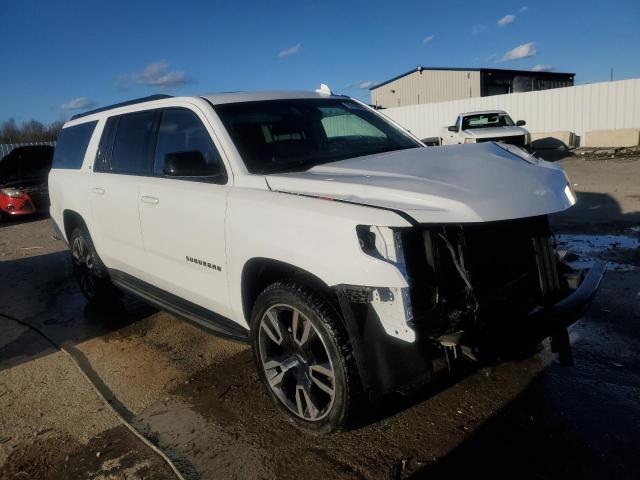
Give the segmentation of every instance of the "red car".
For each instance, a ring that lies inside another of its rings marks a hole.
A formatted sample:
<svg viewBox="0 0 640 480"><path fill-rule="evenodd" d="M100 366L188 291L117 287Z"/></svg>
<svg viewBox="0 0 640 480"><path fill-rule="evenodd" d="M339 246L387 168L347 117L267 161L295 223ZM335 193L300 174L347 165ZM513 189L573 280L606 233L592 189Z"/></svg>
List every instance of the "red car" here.
<svg viewBox="0 0 640 480"><path fill-rule="evenodd" d="M38 146L25 146L16 148L0 160L0 220L23 215L27 215L46 210L49 205L48 185L47 181L52 162L54 147L40 145Z"/></svg>

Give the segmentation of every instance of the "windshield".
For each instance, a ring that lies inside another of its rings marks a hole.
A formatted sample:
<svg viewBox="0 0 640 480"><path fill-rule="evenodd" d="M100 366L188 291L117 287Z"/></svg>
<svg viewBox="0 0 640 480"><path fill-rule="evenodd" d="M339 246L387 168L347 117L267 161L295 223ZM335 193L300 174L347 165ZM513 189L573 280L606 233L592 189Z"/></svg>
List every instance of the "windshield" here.
<svg viewBox="0 0 640 480"><path fill-rule="evenodd" d="M462 130L481 128L486 128L510 126L514 126L515 124L511 118L506 113L487 113L483 114L476 114L463 117L462 126Z"/></svg>
<svg viewBox="0 0 640 480"><path fill-rule="evenodd" d="M361 105L348 99L297 99L235 103L216 106L216 110L251 173L268 173L306 170L317 165L355 157L396 150L421 147L418 143L398 129Z"/></svg>

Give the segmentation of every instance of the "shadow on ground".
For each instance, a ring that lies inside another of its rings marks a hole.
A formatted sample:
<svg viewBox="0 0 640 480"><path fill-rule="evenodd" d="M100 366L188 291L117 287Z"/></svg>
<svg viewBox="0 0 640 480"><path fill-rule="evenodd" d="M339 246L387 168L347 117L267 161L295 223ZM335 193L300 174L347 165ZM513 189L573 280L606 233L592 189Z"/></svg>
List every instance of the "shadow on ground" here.
<svg viewBox="0 0 640 480"><path fill-rule="evenodd" d="M629 226L636 226L640 224L640 211L632 212L623 212L619 203L614 197L608 194L592 192L577 191L577 204L570 208L562 212L550 215L550 218L553 225L559 227L573 227L583 231L591 226L597 225L604 226L610 229L618 229L625 228Z"/></svg>
<svg viewBox="0 0 640 480"><path fill-rule="evenodd" d="M0 262L0 275L4 279L13 279L9 284L3 284L0 300L0 313L11 316L45 330L58 345L67 344L73 345L95 337L99 337L141 320L157 311L142 302L124 294L117 303L107 306L88 305L72 276L68 250L41 255ZM20 327L18 335L12 336L5 335L0 344L0 371L56 351L52 346L33 331ZM11 322L0 317L0 323Z"/></svg>
<svg viewBox="0 0 640 480"><path fill-rule="evenodd" d="M640 424L636 410L628 417L624 414L602 417L602 410L594 408L596 402L602 402L603 409L608 409L606 395L587 394L587 401L579 395L564 396L565 389L559 384L561 378L567 375L543 374L524 390L521 395L484 424L459 446L437 462L425 463L411 459L418 470L405 478L418 479L480 478L559 479L573 478L590 479L614 478L619 479L636 479L640 473L640 449L637 443Z"/></svg>
<svg viewBox="0 0 640 480"><path fill-rule="evenodd" d="M22 224L26 224L38 221L49 218L48 214L44 212L21 216L17 216L15 217L4 214L0 220L0 228L8 227Z"/></svg>

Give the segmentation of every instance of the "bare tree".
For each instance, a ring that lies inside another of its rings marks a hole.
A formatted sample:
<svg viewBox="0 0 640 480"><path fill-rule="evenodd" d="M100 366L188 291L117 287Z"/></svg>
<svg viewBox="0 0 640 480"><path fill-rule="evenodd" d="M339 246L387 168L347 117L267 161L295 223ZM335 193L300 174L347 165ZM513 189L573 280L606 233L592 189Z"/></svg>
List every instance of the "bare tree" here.
<svg viewBox="0 0 640 480"><path fill-rule="evenodd" d="M55 141L61 129L64 122L60 121L55 121L48 125L46 125L41 122L34 120L27 121L18 126L15 119L11 118L0 125L0 144L9 143L46 142Z"/></svg>

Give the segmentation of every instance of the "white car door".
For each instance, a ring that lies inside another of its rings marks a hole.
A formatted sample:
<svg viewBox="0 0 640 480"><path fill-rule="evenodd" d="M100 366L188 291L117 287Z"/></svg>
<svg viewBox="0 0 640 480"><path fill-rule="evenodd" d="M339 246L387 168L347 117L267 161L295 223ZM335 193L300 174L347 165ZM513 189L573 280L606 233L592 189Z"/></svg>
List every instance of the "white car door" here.
<svg viewBox="0 0 640 480"><path fill-rule="evenodd" d="M155 111L143 111L111 117L106 122L90 182L90 199L93 221L91 235L97 250L103 262L110 268L122 271L131 275L138 276L143 272L145 266L143 245L139 219L139 209L138 192L140 175L150 171L151 164L150 150L153 140Z"/></svg>
<svg viewBox="0 0 640 480"><path fill-rule="evenodd" d="M227 279L227 267L225 237L225 212L230 180L218 149L212 137L212 131L204 115L197 108L173 107L161 110L154 154L154 172L152 176L140 177L139 203L140 207L140 221L146 254L148 282L177 296L227 317L231 316Z"/></svg>
<svg viewBox="0 0 640 480"><path fill-rule="evenodd" d="M456 127L456 131L450 131L448 126L443 129L442 140L442 145L452 145L456 144L461 143L459 136L460 136L461 117L458 116L454 125Z"/></svg>

